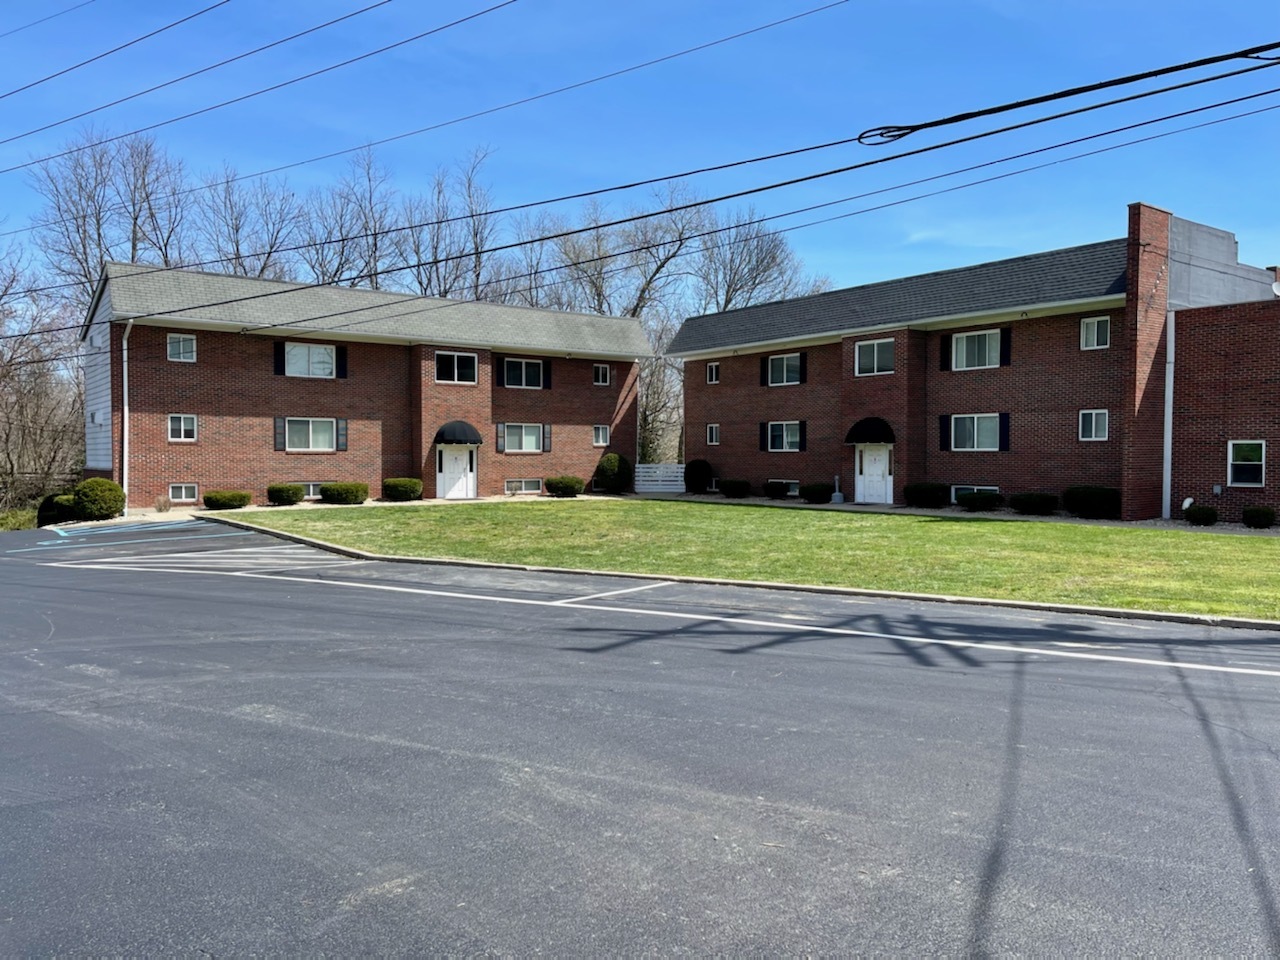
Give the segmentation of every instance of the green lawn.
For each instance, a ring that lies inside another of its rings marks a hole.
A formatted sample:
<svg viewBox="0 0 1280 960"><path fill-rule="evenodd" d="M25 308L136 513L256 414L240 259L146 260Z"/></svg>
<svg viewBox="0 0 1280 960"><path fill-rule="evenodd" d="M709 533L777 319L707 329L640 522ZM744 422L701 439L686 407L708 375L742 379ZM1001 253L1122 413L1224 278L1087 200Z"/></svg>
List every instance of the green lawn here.
<svg viewBox="0 0 1280 960"><path fill-rule="evenodd" d="M377 553L669 575L699 576L1280 619L1280 538L1008 520L854 513L664 501L614 500L538 500L441 506L262 511L243 517L256 524Z"/></svg>

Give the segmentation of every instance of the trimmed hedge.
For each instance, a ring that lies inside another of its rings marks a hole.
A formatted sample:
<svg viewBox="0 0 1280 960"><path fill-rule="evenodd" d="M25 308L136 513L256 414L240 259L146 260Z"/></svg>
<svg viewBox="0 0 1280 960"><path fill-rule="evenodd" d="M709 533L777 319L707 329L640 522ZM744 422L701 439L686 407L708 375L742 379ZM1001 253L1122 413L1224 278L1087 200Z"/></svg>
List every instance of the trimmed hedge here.
<svg viewBox="0 0 1280 960"><path fill-rule="evenodd" d="M950 500L950 488L946 484L934 482L919 482L906 484L903 489L904 502L910 507L938 509L947 506Z"/></svg>
<svg viewBox="0 0 1280 960"><path fill-rule="evenodd" d="M206 492L203 497L204 506L211 510L237 509L249 505L252 500L252 495L249 491L227 490L212 490Z"/></svg>
<svg viewBox="0 0 1280 960"><path fill-rule="evenodd" d="M748 480L725 479L720 481L719 486L721 494L726 498L733 499L742 499L751 495L751 484Z"/></svg>
<svg viewBox="0 0 1280 960"><path fill-rule="evenodd" d="M1051 515L1056 511L1058 504L1058 497L1051 493L1013 493L1008 499L1009 506L1016 512L1022 515L1043 516Z"/></svg>
<svg viewBox="0 0 1280 960"><path fill-rule="evenodd" d="M830 503L835 490L834 484L824 482L820 483L803 484L799 486L799 495L801 499L810 504L823 504Z"/></svg>
<svg viewBox="0 0 1280 960"><path fill-rule="evenodd" d="M368 485L360 482L339 482L335 483L322 483L319 489L320 499L323 503L333 504L346 504L351 505L364 503L368 498Z"/></svg>
<svg viewBox="0 0 1280 960"><path fill-rule="evenodd" d="M396 502L404 502L421 499L423 488L423 482L417 478L396 477L398 478L384 478L382 482L382 493L385 500Z"/></svg>
<svg viewBox="0 0 1280 960"><path fill-rule="evenodd" d="M631 463L626 457L616 453L606 453L598 462L594 475L595 485L605 493L617 495L630 491L634 477L634 470Z"/></svg>
<svg viewBox="0 0 1280 960"><path fill-rule="evenodd" d="M715 470L708 461L701 459L690 460L685 466L684 479L686 492L694 494L705 494L708 490L712 480L716 475Z"/></svg>
<svg viewBox="0 0 1280 960"><path fill-rule="evenodd" d="M75 504L73 495L68 493L46 495L41 501L37 510L37 527L43 527L57 523L69 522L75 520Z"/></svg>
<svg viewBox="0 0 1280 960"><path fill-rule="evenodd" d="M1247 527L1255 529L1263 529L1273 527L1276 517L1276 512L1273 508L1266 506L1249 506L1242 509L1242 522Z"/></svg>
<svg viewBox="0 0 1280 960"><path fill-rule="evenodd" d="M582 493L586 485L583 479L567 475L562 476L545 478L544 486L548 495L557 498L573 498Z"/></svg>
<svg viewBox="0 0 1280 960"><path fill-rule="evenodd" d="M1218 512L1215 507L1207 505L1193 505L1184 510L1184 518L1188 524L1195 526L1212 526L1218 522Z"/></svg>
<svg viewBox="0 0 1280 960"><path fill-rule="evenodd" d="M763 487L764 495L770 499L779 500L786 499L789 495L789 484L782 481L767 481Z"/></svg>
<svg viewBox="0 0 1280 960"><path fill-rule="evenodd" d="M270 484L267 489L267 499L270 504L281 506L293 505L299 503L305 499L306 489L302 484Z"/></svg>
<svg viewBox="0 0 1280 960"><path fill-rule="evenodd" d="M89 478L78 484L73 491L74 513L75 519L88 521L110 519L120 514L125 507L125 497L123 489L113 481L103 478Z"/></svg>
<svg viewBox="0 0 1280 960"><path fill-rule="evenodd" d="M1121 512L1121 491L1117 488L1101 486L1080 485L1066 488L1062 494L1062 505L1065 510L1075 516L1088 519L1119 519Z"/></svg>
<svg viewBox="0 0 1280 960"><path fill-rule="evenodd" d="M956 495L956 504L968 512L985 512L999 509L1004 504L1004 497L996 491L971 491Z"/></svg>

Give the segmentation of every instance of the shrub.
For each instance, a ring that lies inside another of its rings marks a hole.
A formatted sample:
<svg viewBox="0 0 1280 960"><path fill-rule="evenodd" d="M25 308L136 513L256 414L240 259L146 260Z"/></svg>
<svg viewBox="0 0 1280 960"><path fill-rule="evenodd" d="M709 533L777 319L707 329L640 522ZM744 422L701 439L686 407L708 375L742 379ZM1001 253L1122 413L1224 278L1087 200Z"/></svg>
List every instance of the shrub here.
<svg viewBox="0 0 1280 960"><path fill-rule="evenodd" d="M997 510L1003 505L1004 497L996 491L971 491L956 495L956 504L968 512L979 512Z"/></svg>
<svg viewBox="0 0 1280 960"><path fill-rule="evenodd" d="M37 526L37 508L16 508L8 510L0 510L0 531L12 531L32 529Z"/></svg>
<svg viewBox="0 0 1280 960"><path fill-rule="evenodd" d="M1242 520L1245 526L1255 529L1263 529L1272 527L1275 523L1276 513L1273 508L1266 506L1249 506L1242 509Z"/></svg>
<svg viewBox="0 0 1280 960"><path fill-rule="evenodd" d="M422 480L415 478L385 478L382 482L383 499L396 502L404 502L421 499L423 487Z"/></svg>
<svg viewBox="0 0 1280 960"><path fill-rule="evenodd" d="M922 508L941 508L948 505L950 497L950 490L948 485L935 482L918 482L906 484L903 489L904 500L907 506Z"/></svg>
<svg viewBox="0 0 1280 960"><path fill-rule="evenodd" d="M69 493L47 495L43 498L38 506L36 518L37 526L42 527L57 523L69 522L75 519L75 512L74 497Z"/></svg>
<svg viewBox="0 0 1280 960"><path fill-rule="evenodd" d="M626 457L616 453L608 453L601 457L597 465L594 477L597 487L607 493L616 495L626 493L631 489L634 476L634 470L631 463Z"/></svg>
<svg viewBox="0 0 1280 960"><path fill-rule="evenodd" d="M1011 495L1008 499L1009 506L1016 512L1023 515L1046 516L1053 514L1057 510L1058 499L1056 495L1044 493L1020 493Z"/></svg>
<svg viewBox="0 0 1280 960"><path fill-rule="evenodd" d="M582 493L585 487L585 481L579 477L567 476L549 477L544 480L544 486L548 495L558 498L573 498Z"/></svg>
<svg viewBox="0 0 1280 960"><path fill-rule="evenodd" d="M81 520L101 520L110 519L120 514L125 507L125 496L122 488L112 481L104 478L91 478L78 483L73 492L75 518Z"/></svg>
<svg viewBox="0 0 1280 960"><path fill-rule="evenodd" d="M269 503L280 506L297 504L305 499L306 489L302 484L285 484L272 484L267 487L267 498Z"/></svg>
<svg viewBox="0 0 1280 960"><path fill-rule="evenodd" d="M155 502L155 510L160 513L165 513L171 511L174 502L167 496L159 496Z"/></svg>
<svg viewBox="0 0 1280 960"><path fill-rule="evenodd" d="M368 498L368 485L360 482L341 482L337 483L322 483L319 488L320 500L325 503L334 504L363 504Z"/></svg>
<svg viewBox="0 0 1280 960"><path fill-rule="evenodd" d="M789 494L789 484L782 481L767 481L763 487L764 495L770 499L778 500L782 500L787 498Z"/></svg>
<svg viewBox="0 0 1280 960"><path fill-rule="evenodd" d="M212 490L206 492L203 497L204 506L211 510L237 509L248 505L252 500L252 495L249 491L226 490Z"/></svg>
<svg viewBox="0 0 1280 960"><path fill-rule="evenodd" d="M750 482L746 480L725 479L720 481L720 491L724 497L732 499L742 499L750 496L751 490Z"/></svg>
<svg viewBox="0 0 1280 960"><path fill-rule="evenodd" d="M712 479L716 477L716 472L708 461L701 459L695 459L685 464L684 479L686 492L694 494L705 494L710 486Z"/></svg>
<svg viewBox="0 0 1280 960"><path fill-rule="evenodd" d="M823 504L830 503L835 490L833 483L820 483L802 484L799 488L799 496L806 502L812 504Z"/></svg>
<svg viewBox="0 0 1280 960"><path fill-rule="evenodd" d="M1188 524L1195 526L1212 526L1218 522L1218 513L1215 507L1207 505L1193 505L1184 510L1184 517Z"/></svg>
<svg viewBox="0 0 1280 960"><path fill-rule="evenodd" d="M1062 495L1062 505L1065 510L1075 516L1090 519L1119 519L1121 510L1121 494L1118 488L1099 486L1080 485L1066 488Z"/></svg>

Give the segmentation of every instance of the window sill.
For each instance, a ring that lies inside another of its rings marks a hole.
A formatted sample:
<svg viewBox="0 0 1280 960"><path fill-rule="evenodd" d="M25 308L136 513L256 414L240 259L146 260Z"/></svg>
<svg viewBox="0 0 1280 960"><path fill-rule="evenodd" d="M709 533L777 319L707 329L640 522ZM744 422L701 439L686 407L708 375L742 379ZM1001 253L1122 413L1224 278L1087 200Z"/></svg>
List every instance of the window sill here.
<svg viewBox="0 0 1280 960"><path fill-rule="evenodd" d="M877 371L865 373L854 372L855 377L868 377L892 375L896 371Z"/></svg>
<svg viewBox="0 0 1280 960"><path fill-rule="evenodd" d="M478 381L456 381L434 380L433 382L438 385L457 386L466 386L473 387L478 386Z"/></svg>
<svg viewBox="0 0 1280 960"><path fill-rule="evenodd" d="M287 449L283 452L293 455L319 455L334 454L342 451L332 450L318 450L296 449Z"/></svg>

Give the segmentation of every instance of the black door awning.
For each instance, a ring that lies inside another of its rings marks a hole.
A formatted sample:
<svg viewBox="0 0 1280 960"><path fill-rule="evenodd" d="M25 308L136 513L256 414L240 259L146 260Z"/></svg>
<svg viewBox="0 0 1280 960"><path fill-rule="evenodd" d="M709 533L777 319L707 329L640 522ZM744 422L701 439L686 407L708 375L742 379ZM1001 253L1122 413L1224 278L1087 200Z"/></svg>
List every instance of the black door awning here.
<svg viewBox="0 0 1280 960"><path fill-rule="evenodd" d="M434 444L452 444L477 445L482 443L481 435L474 426L464 421L451 421L443 425L437 432L434 439Z"/></svg>
<svg viewBox="0 0 1280 960"><path fill-rule="evenodd" d="M851 427L846 436L844 443L848 445L857 444L894 444L896 439L893 429L884 419L877 417L868 417L860 420Z"/></svg>

